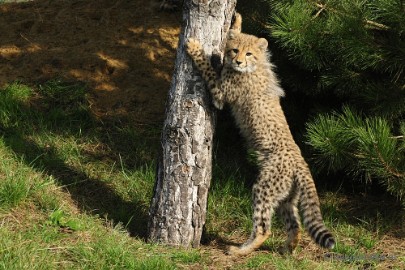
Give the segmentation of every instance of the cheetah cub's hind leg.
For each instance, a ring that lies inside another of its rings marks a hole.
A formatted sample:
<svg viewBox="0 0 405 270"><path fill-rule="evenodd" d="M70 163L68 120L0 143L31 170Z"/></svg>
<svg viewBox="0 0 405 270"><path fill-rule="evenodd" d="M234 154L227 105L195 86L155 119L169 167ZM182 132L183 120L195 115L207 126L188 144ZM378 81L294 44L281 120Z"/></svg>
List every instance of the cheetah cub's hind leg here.
<svg viewBox="0 0 405 270"><path fill-rule="evenodd" d="M229 249L228 254L233 255L246 255L250 253L261 246L271 233L271 228L272 216L275 209L277 209L278 205L286 199L291 188L291 182L290 177L282 174L274 164L276 164L275 160L269 159L261 168L257 182L254 185L252 190L253 200L253 227L251 236L247 241L239 247L231 246Z"/></svg>
<svg viewBox="0 0 405 270"><path fill-rule="evenodd" d="M300 219L299 213L297 207L299 199L299 194L296 185L294 185L289 196L281 203L278 209L278 212L284 222L288 237L284 247L280 250L282 254L287 253L292 253L297 246L301 238Z"/></svg>
<svg viewBox="0 0 405 270"><path fill-rule="evenodd" d="M271 205L270 201L265 202L264 198L268 192L263 189L263 184L257 183L253 186L253 199L254 203L253 220L253 229L250 237L245 243L240 246L229 246L228 255L246 255L252 252L263 244L271 234L271 219L273 212L273 208Z"/></svg>

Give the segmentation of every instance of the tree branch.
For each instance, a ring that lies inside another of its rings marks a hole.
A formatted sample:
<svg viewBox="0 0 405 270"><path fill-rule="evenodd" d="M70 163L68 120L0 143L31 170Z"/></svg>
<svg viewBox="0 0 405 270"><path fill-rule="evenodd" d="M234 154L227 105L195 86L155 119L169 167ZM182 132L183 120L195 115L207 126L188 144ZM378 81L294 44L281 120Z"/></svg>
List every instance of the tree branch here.
<svg viewBox="0 0 405 270"><path fill-rule="evenodd" d="M337 14L343 15L346 16L354 18L353 17L353 16L337 10L333 8L328 7L326 6L328 5L317 2L314 2L315 5L320 9L313 18L315 18L319 16L321 12L325 10L333 12ZM365 19L364 22L366 25L366 27L373 28L381 30L388 30L391 28L383 24L375 22L371 20Z"/></svg>

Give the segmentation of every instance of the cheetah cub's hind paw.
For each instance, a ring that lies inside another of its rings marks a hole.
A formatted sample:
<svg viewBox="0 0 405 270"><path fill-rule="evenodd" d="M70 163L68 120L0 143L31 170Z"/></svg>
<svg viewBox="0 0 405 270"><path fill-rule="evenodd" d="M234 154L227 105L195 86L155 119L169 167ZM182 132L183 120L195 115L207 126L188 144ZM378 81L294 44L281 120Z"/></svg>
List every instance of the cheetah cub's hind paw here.
<svg viewBox="0 0 405 270"><path fill-rule="evenodd" d="M241 246L229 246L227 251L226 252L227 255L233 256L244 256L249 254L254 251L250 248L245 248Z"/></svg>
<svg viewBox="0 0 405 270"><path fill-rule="evenodd" d="M240 255L240 247L236 246L228 246L228 248L226 252L226 255L231 255L229 256L236 255Z"/></svg>

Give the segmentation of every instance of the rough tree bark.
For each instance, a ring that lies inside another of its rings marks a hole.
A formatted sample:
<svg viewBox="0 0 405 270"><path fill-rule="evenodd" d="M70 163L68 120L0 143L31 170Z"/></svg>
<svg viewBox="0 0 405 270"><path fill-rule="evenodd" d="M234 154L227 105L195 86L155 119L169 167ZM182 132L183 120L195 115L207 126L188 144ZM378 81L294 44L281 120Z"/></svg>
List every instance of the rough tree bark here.
<svg viewBox="0 0 405 270"><path fill-rule="evenodd" d="M208 92L197 70L193 67L191 59L187 56L184 44L189 37L197 38L203 45L207 53L214 52L215 59L222 59L222 51L237 0L185 0L183 6L183 25L178 46L174 73L166 107L166 118L164 124L161 141L162 145L162 154L158 161L158 165L154 193L149 211L148 240L152 242L156 242L187 247L195 247L199 246L206 215L208 191L211 179L212 143L215 116Z"/></svg>

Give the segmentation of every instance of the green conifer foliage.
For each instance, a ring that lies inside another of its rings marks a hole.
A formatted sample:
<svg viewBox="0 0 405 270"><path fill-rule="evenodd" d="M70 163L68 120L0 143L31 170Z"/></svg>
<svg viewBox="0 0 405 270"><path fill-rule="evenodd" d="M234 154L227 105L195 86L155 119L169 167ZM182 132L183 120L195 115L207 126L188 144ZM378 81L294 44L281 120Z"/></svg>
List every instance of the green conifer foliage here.
<svg viewBox="0 0 405 270"><path fill-rule="evenodd" d="M363 117L345 106L343 112L323 115L319 115L316 119L307 125L307 136L310 144L315 150L315 164L321 169L335 171L342 170L356 177L360 175L365 176L367 180L377 179L392 194L403 200L405 199L405 144L404 142L405 130L404 124L402 124L401 135L397 136L393 135L391 125L387 120L380 117Z"/></svg>
<svg viewBox="0 0 405 270"><path fill-rule="evenodd" d="M319 115L307 125L307 137L316 154L315 159L319 168L331 171L344 171L353 176L365 176L369 180L377 180L385 186L389 192L401 199L405 203L405 35L405 0L267 0L271 8L270 18L266 25L272 37L287 54L290 61L301 69L314 74L312 87L303 90L312 95L320 94L335 97L343 102L340 110Z"/></svg>

